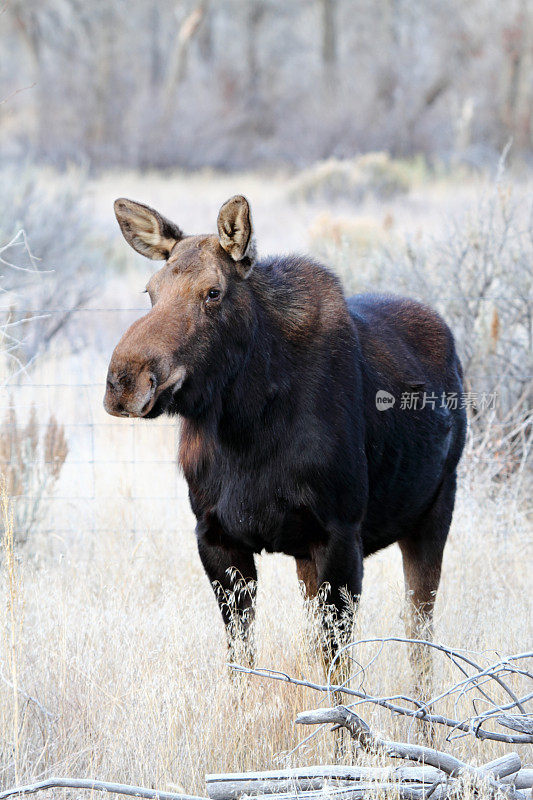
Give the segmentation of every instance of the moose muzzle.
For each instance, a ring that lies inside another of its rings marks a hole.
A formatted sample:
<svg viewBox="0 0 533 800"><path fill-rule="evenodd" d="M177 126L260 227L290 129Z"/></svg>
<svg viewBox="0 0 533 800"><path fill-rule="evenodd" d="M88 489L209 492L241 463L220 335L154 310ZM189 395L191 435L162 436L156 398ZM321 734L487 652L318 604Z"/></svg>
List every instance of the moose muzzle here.
<svg viewBox="0 0 533 800"><path fill-rule="evenodd" d="M171 370L166 379L159 381L154 371L144 365L128 365L126 369L124 365L114 364L117 359L113 358L108 371L104 404L105 409L110 415L129 417L144 417L151 411L159 395L166 389L172 386L177 391L181 386L185 378L185 368L181 367Z"/></svg>

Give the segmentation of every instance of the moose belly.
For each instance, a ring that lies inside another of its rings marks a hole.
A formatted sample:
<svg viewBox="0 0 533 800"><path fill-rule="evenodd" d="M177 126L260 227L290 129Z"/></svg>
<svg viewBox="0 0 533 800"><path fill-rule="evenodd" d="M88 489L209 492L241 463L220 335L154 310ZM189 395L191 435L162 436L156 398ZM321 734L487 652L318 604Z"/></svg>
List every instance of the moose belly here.
<svg viewBox="0 0 533 800"><path fill-rule="evenodd" d="M270 552L280 552L290 555L305 557L309 550L310 538L313 538L313 526L306 521L310 512L293 505L278 492L264 497L248 496L232 487L223 491L214 510L223 532L223 536L228 546L249 548L256 553L263 551Z"/></svg>
<svg viewBox="0 0 533 800"><path fill-rule="evenodd" d="M229 545L249 548L256 552L264 550L271 552L277 549L276 544L284 525L286 511L275 502L260 503L249 498L237 497L233 493L223 492L214 510Z"/></svg>

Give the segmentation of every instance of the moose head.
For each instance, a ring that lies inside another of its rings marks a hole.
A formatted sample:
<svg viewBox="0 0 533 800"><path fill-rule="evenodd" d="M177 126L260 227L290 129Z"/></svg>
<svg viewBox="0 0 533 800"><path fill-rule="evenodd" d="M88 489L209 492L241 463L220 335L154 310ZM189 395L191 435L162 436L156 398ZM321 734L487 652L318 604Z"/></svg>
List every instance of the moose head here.
<svg viewBox="0 0 533 800"><path fill-rule="evenodd" d="M244 196L234 196L221 207L217 220L218 234L188 236L176 225L148 206L123 198L114 201L115 214L124 237L134 250L151 259L165 261L164 266L152 275L145 287L153 307L146 315L134 322L121 338L113 353L108 371L104 407L108 413L117 416L153 418L165 412L192 417L202 415L236 373L244 357L253 326L253 305L248 279L253 269L255 253L250 207Z"/></svg>

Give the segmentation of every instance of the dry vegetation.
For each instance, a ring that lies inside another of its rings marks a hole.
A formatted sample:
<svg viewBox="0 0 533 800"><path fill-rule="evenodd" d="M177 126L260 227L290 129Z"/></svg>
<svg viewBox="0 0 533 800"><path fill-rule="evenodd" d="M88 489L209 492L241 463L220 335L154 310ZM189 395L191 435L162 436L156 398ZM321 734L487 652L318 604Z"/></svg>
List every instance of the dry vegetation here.
<svg viewBox="0 0 533 800"><path fill-rule="evenodd" d="M248 676L230 678L221 617L198 558L185 485L175 470L177 428L165 420L142 424L106 418L100 404L109 354L119 335L147 304L140 295L151 267L117 241L111 202L124 194L157 207L191 233L214 228L218 207L232 194L244 192L251 200L261 252L311 251L338 272L349 292L370 289L410 293L437 306L456 332L471 392L497 395L495 407L472 402L470 431L436 611L436 640L476 652L481 663L529 647L533 638L531 465L533 386L533 245L530 177L521 174L512 192L501 178L489 189L480 170L491 166L511 138L517 167L531 162L533 105L531 86L533 19L527 0L418 3L368 0L177 0L10 1L0 4L0 131L3 148L0 175L0 416L1 501L0 614L0 787L56 775L96 778L204 794L204 773L329 762L333 757L332 736L322 731L308 741L294 722L298 712L319 704L312 690ZM321 681L313 610L302 601L291 559L264 555L259 562L258 664ZM403 635L403 583L399 552L393 547L368 560L354 638ZM413 680L404 646L387 646L365 676L365 688L377 694L410 693ZM469 735L446 743L446 750L478 765L510 749ZM417 737L415 724L365 705L358 710L373 728L403 741ZM470 717L472 705L466 697L442 703L449 716ZM436 685L444 686L457 676L449 662L436 657ZM375 656L377 645L366 645L355 654L363 664ZM533 763L533 751L521 745L522 764ZM79 797L75 791L55 790L48 797ZM463 800L480 796L465 782ZM377 763L380 757L364 754L358 763ZM166 175L137 171L168 167ZM94 169L133 169L95 175Z"/></svg>
<svg viewBox="0 0 533 800"><path fill-rule="evenodd" d="M297 712L317 704L312 692L253 678L228 679L224 635L212 593L195 553L190 516L185 515L182 530L153 535L149 529L135 539L123 531L123 519L112 519L113 532L95 540L85 531L61 558L49 558L38 569L27 561L15 561L15 594L1 599L15 607L15 618L5 617L4 635L7 644L13 635L13 665L21 691L16 698L6 681L0 688L0 726L5 732L2 748L2 782L26 781L50 774L95 777L163 788L178 784L190 792L202 793L204 773L326 762L332 759L330 736L326 734L290 755L300 736L293 724ZM463 481L451 537L446 553L443 584L437 605L436 634L437 640L484 653L521 651L532 636L530 587L531 539L520 509L502 489L497 495L471 476ZM321 680L320 666L311 649L292 563L282 557L262 557L258 622L259 664ZM403 634L401 619L403 591L398 553L390 550L368 561L357 635ZM411 690L411 675L404 651L390 647L370 673L367 688L384 694ZM469 736L447 746L456 756L479 763L506 751L505 746L476 742ZM414 735L411 724L367 708L363 713L374 727L402 740ZM448 666L437 661L438 684L449 682ZM2 679L13 680L4 661Z"/></svg>
<svg viewBox="0 0 533 800"><path fill-rule="evenodd" d="M103 381L110 345L126 321L125 316L86 317L92 345L77 353L61 338L15 387L21 429L35 400L45 421L54 410L69 448L56 487L58 498L43 506L41 523L24 548L13 548L13 527L4 520L5 542L0 591L3 609L0 654L0 783L6 786L54 775L98 778L203 794L205 773L332 762L332 737L324 731L294 751L296 744L308 734L293 725L297 712L318 705L314 692L252 677L229 678L223 628L212 592L198 559L184 483L174 477L175 431L165 420L146 424L110 420L101 409L101 387L87 384ZM499 431L497 417L471 435L461 469L460 488L436 611L436 640L476 652L485 664L495 655L523 651L532 640L531 574L532 548L528 461L531 434L526 395L511 421L521 428L519 467L494 480L492 434L483 440L482 432ZM175 183L131 176L107 177L98 190L108 216L107 194L129 193L127 184L137 183L133 195L156 205L160 196L164 212L184 209L186 229L202 230L215 222L206 212L228 193L228 184L250 191L258 227L265 226L261 249L293 247L290 236L299 231L301 250L316 219L326 210L318 205L291 206L284 196L286 181L263 188L261 177L243 176L241 183L223 176L203 178L201 198L200 178L177 176ZM403 247L405 230L415 234L420 215L412 204L413 220L398 221L410 203L402 198L392 207L330 210L332 237L322 233L322 244L346 278L394 289L402 287L411 255ZM261 558L256 663L322 681L321 667L313 646L312 613L302 602L292 561L279 555ZM403 583L399 552L392 548L367 560L362 601L354 633L357 638L403 634ZM389 646L367 674L364 688L384 695L411 691L413 681L405 648ZM119 281L112 275L97 302L129 308L144 305L134 293L143 288L147 265L134 260ZM526 293L528 249L511 276L509 264L527 243L514 232L493 261L496 284L499 295L515 285ZM417 237L416 275L436 264L430 300L443 301L437 294L446 280L457 288L456 260L437 248ZM416 725L370 706L358 711L376 729L403 741L417 737ZM510 748L466 736L444 745L455 756L480 764ZM478 267L473 248L464 261L463 280L470 293L452 320L459 324L475 302L473 274ZM364 251L347 249L335 219L344 216L355 231L368 219ZM511 345L501 336L489 359L527 352L521 336L507 327ZM447 685L456 674L445 660L436 658L436 685ZM471 706L465 699L444 706L452 716L470 716ZM387 213L396 221L388 225L375 248L371 231ZM509 302L502 310L502 326L519 325ZM386 258L391 236L397 237L397 267ZM363 663L376 652L368 645L356 654ZM533 753L521 748L522 763L533 762ZM380 758L363 755L359 763L378 763ZM466 334L475 355L479 340ZM443 745L444 731L437 731L437 743ZM105 328L105 338L98 339L97 327ZM197 206L184 206L189 195ZM473 237L474 226L462 232Z"/></svg>
<svg viewBox="0 0 533 800"><path fill-rule="evenodd" d="M420 152L432 158L487 165L511 137L518 152L531 153L533 100L531 85L533 18L528 0L471 0L467 3L450 0L420 4L419 0L215 0L162 0L148 4L142 0L94 0L88 5L75 0L51 0L37 4L22 0L11 0L2 6L1 46L6 55L0 75L0 98L11 96L10 109L0 108L5 154L26 157L28 152L57 164L84 163L138 168L176 166L245 169L258 164L291 164L301 167L323 158L352 158L355 154L384 149L404 158Z"/></svg>
<svg viewBox="0 0 533 800"><path fill-rule="evenodd" d="M53 493L68 454L68 445L63 428L52 415L45 426L39 424L35 407L32 405L27 424L21 425L17 419L15 408L12 403L0 428L0 467L5 483L6 496L18 500L13 505L13 537L17 545L25 544L29 535L40 523L43 501Z"/></svg>
<svg viewBox="0 0 533 800"><path fill-rule="evenodd" d="M297 200L315 200L332 201L346 199L353 203L360 203L370 196L380 199L386 199L405 193L427 176L427 163L421 156L410 162L391 158L389 154L384 152L374 152L351 159L329 159L302 171L292 182L290 190L291 197Z"/></svg>
<svg viewBox="0 0 533 800"><path fill-rule="evenodd" d="M58 335L68 335L71 346L82 348L87 342L83 325L71 326L73 312L86 304L96 294L105 271L111 268L120 269L122 262L113 249L109 238L94 225L94 219L87 191L87 181L83 171L72 169L62 174L34 165L6 165L3 161L0 165L0 243L11 243L1 258L3 302L0 311L0 331L4 324L13 327L16 340L11 347L11 358L22 366L49 349Z"/></svg>
<svg viewBox="0 0 533 800"><path fill-rule="evenodd" d="M532 438L533 377L533 209L530 192L513 186L500 172L494 184L484 189L473 207L461 216L451 215L444 231L437 236L400 234L395 230L393 214L386 214L381 222L375 218L332 216L329 212L318 217L311 229L311 248L320 259L333 266L350 293L365 291L395 292L414 297L438 309L454 332L464 368L471 433L481 446L478 451L483 458L493 460L494 475L503 478L511 471L522 468L530 453Z"/></svg>

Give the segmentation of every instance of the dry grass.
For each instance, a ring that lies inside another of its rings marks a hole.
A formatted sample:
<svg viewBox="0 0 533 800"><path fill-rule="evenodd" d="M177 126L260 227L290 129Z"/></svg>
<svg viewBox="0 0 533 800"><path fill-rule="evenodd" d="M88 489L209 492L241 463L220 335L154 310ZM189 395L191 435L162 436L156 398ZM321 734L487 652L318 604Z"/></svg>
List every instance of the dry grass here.
<svg viewBox="0 0 533 800"><path fill-rule="evenodd" d="M296 712L324 701L312 692L254 678L228 679L223 631L215 601L196 554L190 514L183 509L183 523L178 530L132 538L119 518L112 519L113 532L94 541L87 530L61 556L50 554L39 563L6 561L16 577L3 583L2 603L19 614L5 619L3 669L5 679L8 658L22 690L38 700L49 714L20 692L15 705L12 687L0 682L0 729L4 731L0 765L3 785L51 774L102 778L160 787L179 785L191 792L202 793L205 772L268 768L281 763L302 764L332 760L331 737L326 732L292 755L286 755L303 736L293 725ZM478 486L467 475L463 480L450 541L446 553L442 586L437 605L436 638L453 646L502 653L523 650L532 636L530 583L531 543L517 505ZM259 663L313 679L321 678L319 664L309 645L310 637L292 563L287 557L261 557L258 625ZM356 635L363 637L402 633L403 588L398 554L393 547L368 561ZM406 653L390 646L369 673L366 686L373 691L410 690L411 678ZM469 736L448 746L458 756L481 762L505 751L505 746L476 742ZM369 722L393 736L415 736L407 722L367 708L362 712ZM438 683L450 679L449 667L437 660Z"/></svg>
<svg viewBox="0 0 533 800"><path fill-rule="evenodd" d="M103 387L67 389L66 384L103 382L109 351L126 325L125 315L84 316L94 346L84 354L58 350L32 367L31 380L16 388L21 425L36 399L44 420L54 411L68 438L69 452L57 484L57 498L42 508L42 532L32 535L31 547L14 552L8 523L0 584L0 601L6 612L0 622L0 784L7 786L51 775L101 778L164 788L179 785L189 792L204 793L204 773L328 762L333 758L332 735L324 731L293 753L293 748L309 733L293 726L296 712L328 701L311 691L251 677L229 680L224 634L215 599L197 555L185 484L174 476L176 430L165 420L148 424L110 420L101 408ZM477 439L470 442L462 470L458 500L436 610L436 639L452 646L474 649L486 663L495 655L523 651L532 641L531 566L533 555L525 483L517 473L501 484L491 480L487 454ZM238 190L251 195L262 250L305 249L306 231L324 207L287 205L285 185L252 176L176 177L171 180L111 175L96 189L97 206L108 225L112 198L124 193L153 204L193 232L213 228L219 203ZM292 561L282 556L261 556L257 630L258 664L320 681L321 671ZM399 551L393 547L367 560L362 601L355 631L357 638L403 634L403 582ZM374 692L411 691L412 677L405 649L390 645L368 673L364 688ZM380 208L375 218L391 213L395 226L376 224L385 239L434 223L443 198L431 205L423 195ZM150 265L135 268L127 276L107 282L101 305L136 308ZM445 746L457 756L480 764L510 748L467 736ZM359 712L376 729L403 740L417 736L408 721L365 706ZM366 251L374 235L371 223L339 226L330 217L319 223L342 241ZM452 676L450 665L436 657L437 685L446 685ZM452 187L445 203L467 200L468 187ZM362 258L354 266L372 279L370 259ZM465 702L457 709L443 706L452 716L472 713ZM362 211L367 220L375 213L370 200ZM522 762L533 761L533 753L521 747ZM362 662L376 651L359 649ZM398 275L389 273L394 289Z"/></svg>
<svg viewBox="0 0 533 800"><path fill-rule="evenodd" d="M372 152L350 159L342 159L331 158L313 165L299 173L290 186L290 196L297 201L312 201L316 200L335 201L341 199L347 199L353 202L362 202L368 195L380 200L391 198L405 193L428 177L428 168L423 158L417 158L410 161L393 159L386 152Z"/></svg>
<svg viewBox="0 0 533 800"><path fill-rule="evenodd" d="M5 481L5 489L7 496L17 500L12 504L13 518L13 539L19 544L24 544L28 537L39 524L42 508L47 496L53 493L68 454L68 446L63 425L59 425L54 415L50 416L47 425L40 425L35 407L33 404L26 424L20 424L12 400L0 428L0 469Z"/></svg>

